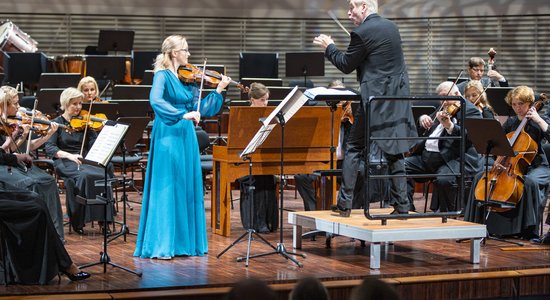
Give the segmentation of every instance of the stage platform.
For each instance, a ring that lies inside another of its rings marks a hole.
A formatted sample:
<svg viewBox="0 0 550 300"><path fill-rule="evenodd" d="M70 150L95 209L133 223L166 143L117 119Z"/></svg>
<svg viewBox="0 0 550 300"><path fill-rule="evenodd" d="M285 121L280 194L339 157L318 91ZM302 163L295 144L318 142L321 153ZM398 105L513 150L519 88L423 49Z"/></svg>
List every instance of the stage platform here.
<svg viewBox="0 0 550 300"><path fill-rule="evenodd" d="M368 277L376 277L394 286L404 299L480 299L522 296L531 296L530 300L537 299L547 299L550 294L550 246L539 246L526 243L525 247L517 247L502 242L490 240L480 247L479 264L472 264L470 256L471 250L470 240L458 244L454 238L427 240L396 240L392 243L380 243L380 269L371 269L371 258L372 252L369 241L364 248L359 241L345 236L335 236L331 241L331 247L327 249L324 237L302 240L302 248L296 251L307 254L307 258L295 257L303 264L302 268L278 255L272 255L251 260L247 269L244 262L237 262L237 258L247 254L247 242L239 243L218 259L217 255L243 233L237 200L231 215L231 236L225 237L213 233L208 229L209 253L202 257L177 257L168 261L133 257L136 239L134 235L128 235L126 242L121 238L109 243L108 250L112 262L144 273L142 278L109 265L105 274L102 266L87 268L92 275L87 281L71 282L63 275L59 284L56 278L46 286L0 285L0 299L197 299L201 300L222 299L237 281L253 277L263 280L276 290L280 300L286 299L295 282L306 275L319 278L328 289L332 300L348 299L352 289ZM102 246L102 239L97 224L93 228L88 223L83 236L66 231L66 248L77 265L98 261ZM288 223L288 215L296 214L303 210L302 198L294 196L294 190L287 190L285 194L283 241L288 251L293 250L293 225ZM137 231L141 207L139 194L131 192L129 196L133 210L127 210L129 227L132 232ZM273 249L255 239L251 245L251 254L265 253ZM279 231L261 235L275 246L279 241ZM207 224L210 220L210 192L205 197ZM423 209L424 199L418 194L415 204L419 211ZM357 214L357 222L368 223L367 219ZM116 220L122 219L122 206L119 202L120 213ZM232 199L239 199L239 193L235 191ZM390 227L395 222L413 222L389 220ZM373 203L372 208L380 204Z"/></svg>
<svg viewBox="0 0 550 300"><path fill-rule="evenodd" d="M382 243L391 243L401 241L423 241L441 239L470 239L470 262L478 265L480 258L480 242L486 235L486 226L479 224L453 219L447 219L444 223L441 218L413 218L388 220L386 225L382 225L380 220L367 220L362 209L352 210L349 218L341 217L337 214L330 211L314 211L290 212L288 216L288 222L293 225L293 248L302 249L302 226L315 230L323 231L327 233L349 237L370 243L370 269L380 269L380 252ZM393 209L387 208L385 209L370 209L371 214L390 214Z"/></svg>

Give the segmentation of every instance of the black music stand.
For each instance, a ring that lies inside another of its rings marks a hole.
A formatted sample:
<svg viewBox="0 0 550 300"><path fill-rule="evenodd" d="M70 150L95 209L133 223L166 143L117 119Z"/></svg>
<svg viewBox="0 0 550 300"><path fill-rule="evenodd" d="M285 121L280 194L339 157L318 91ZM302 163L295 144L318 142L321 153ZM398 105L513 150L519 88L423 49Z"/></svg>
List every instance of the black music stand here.
<svg viewBox="0 0 550 300"><path fill-rule="evenodd" d="M484 224L491 211L487 212L488 207L506 208L513 209L516 205L508 205L499 201L493 201L489 199L490 195L490 191L495 184L495 180L488 181L489 165L489 155L514 157L512 156L516 156L504 131L499 121L494 119L473 119L465 118L465 126L468 131L468 136L478 153L485 153L485 168L484 175L478 183L484 180L485 184L485 193L483 201L476 204L483 207L483 211L482 224ZM490 237L488 230L486 239L491 239L523 246L523 243L511 241L495 237Z"/></svg>
<svg viewBox="0 0 550 300"><path fill-rule="evenodd" d="M124 77L126 69L126 57L122 56L112 56L90 55L86 57L86 74L95 78L99 80L107 80L113 82L117 82L121 81Z"/></svg>
<svg viewBox="0 0 550 300"><path fill-rule="evenodd" d="M136 99L132 100L111 100L111 103L118 103L118 117L139 117L152 116L153 112L152 108L148 99Z"/></svg>
<svg viewBox="0 0 550 300"><path fill-rule="evenodd" d="M151 85L122 85L118 84L113 87L112 98L116 100L127 99L149 99L150 92L151 88Z"/></svg>
<svg viewBox="0 0 550 300"><path fill-rule="evenodd" d="M285 184L284 175L284 149L285 127L286 123L291 119L295 112L307 102L308 98L298 91L298 87L295 87L287 96L280 105L276 107L266 119L262 121L264 127L269 127L274 128L277 121L281 127L280 165L280 181L281 179L279 195L280 197L279 218L280 239L274 251L250 256L245 259L251 258L261 257L274 254L279 254L283 257L293 262L300 267L304 265L290 255L306 257L305 255L287 251L283 241L283 220L284 198L284 188ZM236 261L243 261L245 257L239 257Z"/></svg>
<svg viewBox="0 0 550 300"><path fill-rule="evenodd" d="M304 80L302 85L307 88L307 76L324 76L325 72L324 68L325 66L325 58L323 52L290 52L285 54L286 64L286 77L298 77L303 76Z"/></svg>
<svg viewBox="0 0 550 300"><path fill-rule="evenodd" d="M132 72L132 79L143 79L146 70L151 70L157 56L161 52L157 51L133 51Z"/></svg>
<svg viewBox="0 0 550 300"><path fill-rule="evenodd" d="M102 204L104 207L104 224L107 224L107 206L112 200L108 192L108 166L112 158L115 149L120 144L127 132L128 126L121 124L117 124L113 126L108 125L103 128L84 160L85 163L103 168L105 170L104 175L104 180L99 180L95 183L101 182L104 186L104 196L96 196L96 199L92 200L97 204ZM130 269L111 262L108 252L107 230L103 230L103 251L101 252L99 261L79 266L81 269L97 265L103 265L103 272L106 273L107 264L134 274L141 277L142 273Z"/></svg>
<svg viewBox="0 0 550 300"><path fill-rule="evenodd" d="M97 51L116 51L114 52L123 51L130 51L133 49L134 35L135 35L134 31L128 30L100 30L99 34L98 41Z"/></svg>
<svg viewBox="0 0 550 300"><path fill-rule="evenodd" d="M42 73L39 80L38 84L39 88L59 88L76 87L81 79L81 74L77 73Z"/></svg>
<svg viewBox="0 0 550 300"><path fill-rule="evenodd" d="M57 116L61 114L60 107L60 96L64 89L62 88L45 88L38 90L37 96L38 104L37 109L45 114L48 114Z"/></svg>
<svg viewBox="0 0 550 300"><path fill-rule="evenodd" d="M121 117L117 119L117 124L125 124L129 126L127 132L123 137L119 145L121 155L112 157L111 162L114 164L122 164L122 193L123 215L123 219L120 232L111 237L108 241L108 244L122 235L125 243L126 241L126 234L136 234L132 232L127 224L127 220L126 207L128 206L132 210L128 202L127 192L126 187L127 183L126 172L127 158L129 150L133 149L139 140L143 137L143 133L150 120L150 117ZM138 156L136 157L132 157L128 164L138 163L144 157ZM133 178L131 182L133 183Z"/></svg>
<svg viewBox="0 0 550 300"><path fill-rule="evenodd" d="M513 90L513 87L488 87L485 92L486 92L487 98L489 102L493 108L496 114L500 116L514 116L515 114L511 106L506 103L505 98L509 91Z"/></svg>
<svg viewBox="0 0 550 300"><path fill-rule="evenodd" d="M9 52L5 54L7 59L4 62L5 83L10 83L14 85L21 83L25 84L33 93L39 80L41 72L46 72L47 60L47 56L41 52L28 53L20 52Z"/></svg>
<svg viewBox="0 0 550 300"><path fill-rule="evenodd" d="M254 229L254 201L255 203L254 194L255 186L252 184L248 184L248 191L246 195L250 204L249 207L249 222L248 227L244 233L221 252L217 256L218 259L226 252L242 240L246 236L248 237L247 241L248 241L247 253L244 258L246 268L249 264L251 243L254 239L253 236L258 238L277 252L277 248L270 243ZM262 125L261 127L243 151L240 156L244 160L249 160L249 173L247 181L253 181L252 167L253 165L251 156L256 150L265 140L270 133L274 126L266 127ZM240 257L236 261L241 261L244 259ZM282 227L282 224L278 225Z"/></svg>
<svg viewBox="0 0 550 300"><path fill-rule="evenodd" d="M264 53L244 52L239 53L239 78L249 77L268 78L278 78L278 67L279 57L278 53Z"/></svg>

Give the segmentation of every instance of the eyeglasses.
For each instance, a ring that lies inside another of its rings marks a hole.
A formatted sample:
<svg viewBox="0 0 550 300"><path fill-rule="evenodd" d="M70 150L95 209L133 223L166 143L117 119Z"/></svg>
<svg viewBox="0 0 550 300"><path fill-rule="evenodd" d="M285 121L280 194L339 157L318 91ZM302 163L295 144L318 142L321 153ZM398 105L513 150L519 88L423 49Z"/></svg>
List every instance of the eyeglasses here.
<svg viewBox="0 0 550 300"><path fill-rule="evenodd" d="M176 52L183 51L187 53L189 53L189 50L187 48L183 48L181 49L175 50Z"/></svg>

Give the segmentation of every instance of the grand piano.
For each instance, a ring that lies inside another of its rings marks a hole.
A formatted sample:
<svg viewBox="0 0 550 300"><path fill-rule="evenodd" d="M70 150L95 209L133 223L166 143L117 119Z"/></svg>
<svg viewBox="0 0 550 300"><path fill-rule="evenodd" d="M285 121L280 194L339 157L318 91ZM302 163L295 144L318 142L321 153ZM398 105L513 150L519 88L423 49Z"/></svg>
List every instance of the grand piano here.
<svg viewBox="0 0 550 300"><path fill-rule="evenodd" d="M227 146L213 146L213 168L211 208L212 232L224 236L230 236L230 203L231 183L244 176L249 175L249 162L241 159L240 155L261 126L259 119L267 117L275 107L230 107ZM284 175L311 173L316 170L330 170L331 124L331 112L329 107L312 107L304 106L285 124L284 159ZM251 155L252 161L252 175L280 175L281 128L278 124L261 146ZM339 107L334 114L334 137L333 144L336 148L338 141L338 134L342 112ZM330 199L332 204L335 199Z"/></svg>

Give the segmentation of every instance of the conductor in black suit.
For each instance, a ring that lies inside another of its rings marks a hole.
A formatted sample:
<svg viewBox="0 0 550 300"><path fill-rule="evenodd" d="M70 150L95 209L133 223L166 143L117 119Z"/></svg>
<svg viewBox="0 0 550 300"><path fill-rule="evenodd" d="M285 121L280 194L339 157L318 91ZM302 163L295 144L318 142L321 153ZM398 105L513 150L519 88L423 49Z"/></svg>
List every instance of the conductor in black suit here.
<svg viewBox="0 0 550 300"><path fill-rule="evenodd" d="M371 137L407 137L416 136L416 129L411 110L411 104L407 101L372 101L370 113L366 112L366 103L371 96L409 96L409 82L407 70L401 45L401 38L397 25L377 14L378 4L376 0L349 0L348 18L357 26L350 34L350 43L345 51L338 50L330 36L322 34L314 38L314 43L319 45L325 49L325 55L330 62L344 73L350 73L356 69L361 92L362 108L356 111L354 117L355 121L351 129L346 150L344 157L342 183L338 198L338 204L332 210L347 218L350 214L359 168L364 149L366 116L370 117L371 131ZM404 155L410 148L412 140L401 140L393 139L375 141L388 160L390 175L405 175ZM390 204L394 207L394 213L407 213L410 207L406 192L406 177L392 177Z"/></svg>

